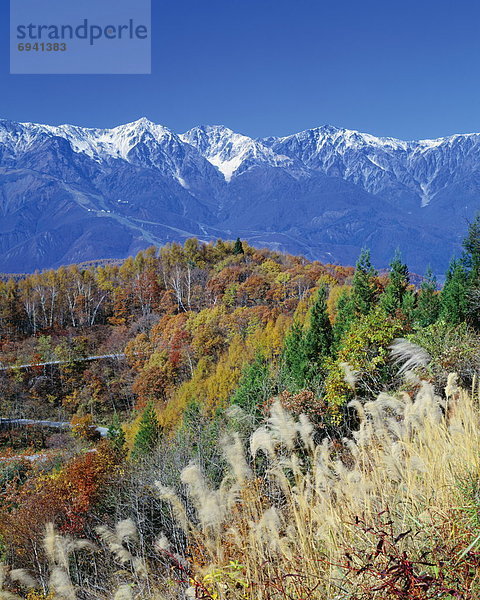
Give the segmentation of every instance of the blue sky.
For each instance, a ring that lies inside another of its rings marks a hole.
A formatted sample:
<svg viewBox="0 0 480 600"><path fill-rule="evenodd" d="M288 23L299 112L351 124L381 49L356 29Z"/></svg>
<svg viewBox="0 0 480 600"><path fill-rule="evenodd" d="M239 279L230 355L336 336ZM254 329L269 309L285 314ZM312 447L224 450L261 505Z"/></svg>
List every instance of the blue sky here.
<svg viewBox="0 0 480 600"><path fill-rule="evenodd" d="M67 122L88 126L111 126L146 116L179 132L198 124L222 124L252 136L283 135L327 123L382 135L389 135L406 139L434 137L460 132L480 131L480 2L425 0L338 0L153 0L153 75L114 76L58 75L9 75L8 36L8 9L6 0L1 0L0 25L0 118L56 124Z"/></svg>

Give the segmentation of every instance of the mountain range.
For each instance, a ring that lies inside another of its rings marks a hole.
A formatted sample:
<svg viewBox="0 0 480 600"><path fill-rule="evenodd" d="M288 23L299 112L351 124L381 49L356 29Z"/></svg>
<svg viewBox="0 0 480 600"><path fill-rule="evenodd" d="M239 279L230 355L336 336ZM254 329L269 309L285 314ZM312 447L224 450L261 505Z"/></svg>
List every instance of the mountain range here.
<svg viewBox="0 0 480 600"><path fill-rule="evenodd" d="M428 264L439 274L444 272L452 255L459 252L469 222L480 208L480 134L460 134L434 140L407 141L380 137L326 125L289 136L254 139L221 126L201 126L179 135L144 118L112 129L94 129L69 125L53 126L0 120L0 271L16 273L105 258L123 258L145 247L196 237L203 240L242 238L259 247L265 246L329 262L353 264L362 247L370 247L375 266L386 267L398 246L411 269L422 274Z"/></svg>

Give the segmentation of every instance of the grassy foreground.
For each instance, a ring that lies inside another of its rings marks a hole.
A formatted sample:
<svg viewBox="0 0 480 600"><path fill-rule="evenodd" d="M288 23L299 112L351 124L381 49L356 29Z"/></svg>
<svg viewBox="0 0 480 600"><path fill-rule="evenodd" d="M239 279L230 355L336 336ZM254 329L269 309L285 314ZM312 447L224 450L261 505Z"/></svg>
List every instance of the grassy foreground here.
<svg viewBox="0 0 480 600"><path fill-rule="evenodd" d="M222 453L230 466L217 490L209 487L198 464L192 463L180 472L184 495L157 483L156 488L180 528L176 539L186 540L181 552L165 534L159 533L155 548L159 559L152 564L138 538L135 524L129 520L121 521L114 530L101 525L97 529L100 544L111 551L108 581L91 572L78 581L79 564L89 569L85 554L101 551L89 542L71 540L48 527L44 545L51 569L43 582L34 582L25 571L2 568L0 598L60 598L168 599L189 597L224 600L257 599L377 599L480 598L479 565L480 519L480 394L475 384L471 393L458 388L456 374L449 375L444 400L435 394L431 385L418 380L414 397L404 392L380 395L376 400L362 405L354 400L351 408L357 411L361 426L351 439L333 443L315 432L307 417L294 418L277 402L272 405L268 420L245 441L236 433L222 440Z"/></svg>

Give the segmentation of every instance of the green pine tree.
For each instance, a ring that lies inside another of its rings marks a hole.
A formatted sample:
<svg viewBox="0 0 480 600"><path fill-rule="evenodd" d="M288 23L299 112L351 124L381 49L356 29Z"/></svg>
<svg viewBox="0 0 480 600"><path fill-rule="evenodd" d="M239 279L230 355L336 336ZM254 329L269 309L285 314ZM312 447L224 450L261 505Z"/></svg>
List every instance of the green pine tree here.
<svg viewBox="0 0 480 600"><path fill-rule="evenodd" d="M469 276L468 270L466 269L464 260L457 260L453 259L450 264L443 289L441 293L441 300L440 315L441 319L449 323L458 324L466 320L468 309L468 300L467 296L468 292Z"/></svg>
<svg viewBox="0 0 480 600"><path fill-rule="evenodd" d="M318 378L325 358L330 355L332 349L333 335L332 327L327 312L327 290L326 286L320 286L308 315L308 327L305 331L298 323L294 323L290 331L285 338L282 358L281 383L293 392L313 385Z"/></svg>
<svg viewBox="0 0 480 600"><path fill-rule="evenodd" d="M150 402L146 407L142 415L139 426L139 429L135 437L132 452L132 457L138 459L146 456L153 451L158 442L160 435L160 427L153 404Z"/></svg>
<svg viewBox="0 0 480 600"><path fill-rule="evenodd" d="M244 250L242 240L241 242L240 238L237 238L236 242L235 242L233 250L233 254L236 255L244 254Z"/></svg>
<svg viewBox="0 0 480 600"><path fill-rule="evenodd" d="M351 294L348 290L344 290L338 298L336 310L336 316L333 327L333 343L334 349L338 351L345 336L347 334L355 320L355 306Z"/></svg>
<svg viewBox="0 0 480 600"><path fill-rule="evenodd" d="M304 335L302 326L298 322L294 322L290 330L287 334L284 340L281 359L280 381L282 386L292 391L296 391L302 389L305 385L307 364L305 359L304 344Z"/></svg>
<svg viewBox="0 0 480 600"><path fill-rule="evenodd" d="M415 316L416 302L417 300L415 291L407 289L404 294L402 299L401 308L402 313L404 314L408 323L413 323Z"/></svg>
<svg viewBox="0 0 480 600"><path fill-rule="evenodd" d="M231 398L232 404L238 405L248 413L257 416L261 415L260 408L268 399L272 394L269 367L268 363L260 353L244 370L237 387Z"/></svg>
<svg viewBox="0 0 480 600"><path fill-rule="evenodd" d="M402 308L403 301L409 282L409 273L407 265L402 262L399 250L397 250L393 259L390 265L389 281L383 293L380 298L380 306L389 314L394 314L395 311Z"/></svg>
<svg viewBox="0 0 480 600"><path fill-rule="evenodd" d="M469 226L468 232L466 237L463 241L463 246L467 254L467 259L472 283L477 282L480 277L480 211L476 216L474 220Z"/></svg>
<svg viewBox="0 0 480 600"><path fill-rule="evenodd" d="M437 291L437 280L430 267L428 267L420 288L417 299L417 305L414 311L414 322L421 327L426 327L434 323L438 320L440 311L440 297Z"/></svg>
<svg viewBox="0 0 480 600"><path fill-rule="evenodd" d="M327 307L327 291L326 286L321 286L318 291L312 306L309 312L309 326L304 338L304 342L303 346L305 359L309 367L309 370L319 368L323 362L326 356L330 355L333 338L332 327L328 316Z"/></svg>
<svg viewBox="0 0 480 600"><path fill-rule="evenodd" d="M468 267L468 281L466 297L466 319L469 324L473 325L476 329L480 329L480 211L476 216L474 221L470 224L467 236L463 242L463 246L466 252L465 263Z"/></svg>
<svg viewBox="0 0 480 600"><path fill-rule="evenodd" d="M370 251L363 248L356 264L352 290L352 299L355 309L357 315L367 315L375 303L376 294L375 277L378 275L371 263L370 256Z"/></svg>

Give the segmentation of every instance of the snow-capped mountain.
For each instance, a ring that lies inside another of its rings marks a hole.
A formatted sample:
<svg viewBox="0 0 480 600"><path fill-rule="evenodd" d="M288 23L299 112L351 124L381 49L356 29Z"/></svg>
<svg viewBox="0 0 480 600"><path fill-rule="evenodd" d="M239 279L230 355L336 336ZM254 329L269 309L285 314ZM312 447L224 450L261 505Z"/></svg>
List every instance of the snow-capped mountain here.
<svg viewBox="0 0 480 600"><path fill-rule="evenodd" d="M187 182L191 177L216 178L216 172L198 156L197 152L190 145L183 142L180 137L165 127L156 124L143 117L137 121L109 129L92 129L69 125L51 126L28 123L16 124L0 120L0 149L4 149L6 158L14 160L37 148L39 144L57 138L67 139L74 153L88 157L99 164L106 163L110 164L115 160L122 160L134 165L156 169L164 175L172 177L185 187L189 187Z"/></svg>
<svg viewBox="0 0 480 600"><path fill-rule="evenodd" d="M418 202L423 206L428 205L438 193L445 191L450 185L470 177L480 166L480 134L456 135L444 138L406 142L392 138L381 138L355 131L328 126L324 126L282 138L268 138L267 143L275 151L298 159L310 168L328 175L341 178L359 185L371 194L388 196L390 200Z"/></svg>
<svg viewBox="0 0 480 600"><path fill-rule="evenodd" d="M196 127L181 135L181 139L197 149L199 153L222 173L226 181L230 182L233 176L237 176L253 167L265 166L282 168L297 176L305 174L306 170L299 161L294 158L290 158L274 151L266 145L261 142L240 134L220 125L221 126L206 126Z"/></svg>
<svg viewBox="0 0 480 600"><path fill-rule="evenodd" d="M398 245L412 268L421 271L429 262L441 273L463 237L467 222L480 207L480 134L456 135L435 140L404 141L326 126L279 138L254 139L221 126L198 126L180 135L145 118L110 129L93 129L70 125L53 126L0 120L0 272L19 272L98 258L123 257L145 246L196 236L205 239L242 237L252 242L325 260L352 263L363 245L369 246L378 266L385 266Z"/></svg>

